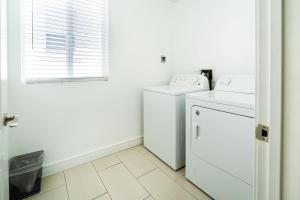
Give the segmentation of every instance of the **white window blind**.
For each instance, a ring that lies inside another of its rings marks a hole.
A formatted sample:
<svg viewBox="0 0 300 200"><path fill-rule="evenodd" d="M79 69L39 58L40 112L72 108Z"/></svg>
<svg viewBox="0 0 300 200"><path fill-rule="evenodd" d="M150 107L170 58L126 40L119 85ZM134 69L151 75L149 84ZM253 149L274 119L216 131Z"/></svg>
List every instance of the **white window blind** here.
<svg viewBox="0 0 300 200"><path fill-rule="evenodd" d="M24 11L23 56L22 79L26 82L50 82L89 79L106 79L108 75L108 61L107 4L106 0L24 0L23 7Z"/></svg>

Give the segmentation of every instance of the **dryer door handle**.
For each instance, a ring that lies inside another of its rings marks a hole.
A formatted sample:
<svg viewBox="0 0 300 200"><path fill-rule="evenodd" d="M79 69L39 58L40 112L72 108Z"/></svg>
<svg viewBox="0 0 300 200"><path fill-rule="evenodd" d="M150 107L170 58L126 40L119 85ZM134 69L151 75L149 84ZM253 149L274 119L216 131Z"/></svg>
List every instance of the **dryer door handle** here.
<svg viewBox="0 0 300 200"><path fill-rule="evenodd" d="M200 128L198 124L197 123L193 123L193 128L192 133L193 139L198 139L199 135L200 135Z"/></svg>

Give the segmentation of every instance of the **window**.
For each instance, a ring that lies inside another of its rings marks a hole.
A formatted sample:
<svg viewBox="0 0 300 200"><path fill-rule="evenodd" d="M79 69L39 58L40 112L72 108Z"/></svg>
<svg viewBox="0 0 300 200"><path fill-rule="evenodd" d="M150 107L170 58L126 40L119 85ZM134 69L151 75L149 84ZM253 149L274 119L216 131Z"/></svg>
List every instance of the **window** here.
<svg viewBox="0 0 300 200"><path fill-rule="evenodd" d="M108 73L108 61L107 6L107 0L24 0L23 6L24 12L23 39L23 56L22 79L25 83L44 82L57 82L92 79L107 79Z"/></svg>

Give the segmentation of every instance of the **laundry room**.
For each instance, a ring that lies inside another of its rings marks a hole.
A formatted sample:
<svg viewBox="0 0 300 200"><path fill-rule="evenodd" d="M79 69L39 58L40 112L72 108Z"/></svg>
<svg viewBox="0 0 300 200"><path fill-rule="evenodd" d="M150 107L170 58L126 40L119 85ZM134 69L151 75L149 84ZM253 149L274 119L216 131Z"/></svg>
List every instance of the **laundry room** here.
<svg viewBox="0 0 300 200"><path fill-rule="evenodd" d="M275 189L280 180L272 181L273 188L265 182L271 175L279 176L276 166L281 166L280 159L269 152L267 144L273 144L276 152L280 152L279 144L269 140L270 116L279 116L279 109L268 110L271 91L275 91L269 86L273 76L279 77L280 70L270 73L269 61L271 49L269 30L271 19L263 14L271 7L253 0L93 0L1 0L1 97L2 127L0 133L1 160L0 167L0 200L196 200L264 200L263 196L267 196L267 188ZM278 162L268 168L269 163L260 156L267 155ZM279 100L271 104L282 106ZM281 96L280 90L272 96ZM259 159L259 169L255 164ZM267 200L281 200L275 198Z"/></svg>

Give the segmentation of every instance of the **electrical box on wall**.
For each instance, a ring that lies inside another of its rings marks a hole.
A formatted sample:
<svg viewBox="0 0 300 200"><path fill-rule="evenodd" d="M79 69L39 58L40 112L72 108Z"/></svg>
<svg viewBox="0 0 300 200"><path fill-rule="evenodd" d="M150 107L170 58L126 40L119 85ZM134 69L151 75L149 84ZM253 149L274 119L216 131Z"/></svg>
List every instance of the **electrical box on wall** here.
<svg viewBox="0 0 300 200"><path fill-rule="evenodd" d="M166 56L162 55L161 58L161 63L166 63Z"/></svg>

